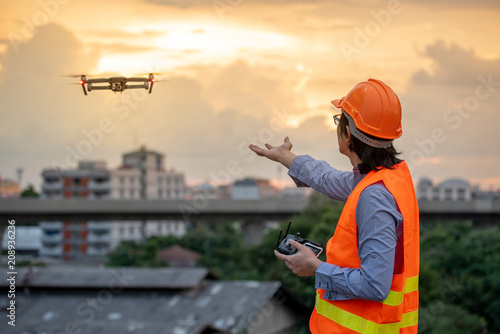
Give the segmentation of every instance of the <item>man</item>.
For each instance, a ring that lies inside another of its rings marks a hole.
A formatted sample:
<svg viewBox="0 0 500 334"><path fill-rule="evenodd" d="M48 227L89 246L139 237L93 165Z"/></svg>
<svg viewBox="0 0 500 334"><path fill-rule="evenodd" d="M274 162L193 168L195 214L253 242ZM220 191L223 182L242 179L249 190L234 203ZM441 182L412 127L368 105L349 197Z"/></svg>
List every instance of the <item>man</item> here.
<svg viewBox="0 0 500 334"><path fill-rule="evenodd" d="M323 262L316 258L312 251L297 242L290 242L299 251L293 255L284 255L275 251L276 257L281 260L298 276L315 276L316 294L315 308L310 318L310 329L313 334L322 333L417 333L418 310L419 232L418 207L411 177L406 162L397 158L398 152L394 149L393 140L401 136L401 106L398 98L391 88L379 80L370 79L358 84L342 99L331 101L334 106L341 109L341 114L334 116L340 153L348 157L353 167L353 172L341 172L321 161L317 161L309 156L298 156L291 152L292 144L287 136L282 145L276 147L266 144L266 149L250 144L250 149L259 155L280 163L289 168L289 174L298 186L308 186L334 199L346 202L334 234L326 246L327 261Z"/></svg>

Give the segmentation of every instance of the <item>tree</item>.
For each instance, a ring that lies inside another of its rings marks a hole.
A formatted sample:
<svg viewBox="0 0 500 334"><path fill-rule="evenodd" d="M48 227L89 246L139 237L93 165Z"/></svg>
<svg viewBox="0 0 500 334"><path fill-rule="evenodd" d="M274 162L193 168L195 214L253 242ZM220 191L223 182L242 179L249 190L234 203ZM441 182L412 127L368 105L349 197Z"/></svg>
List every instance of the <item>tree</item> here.
<svg viewBox="0 0 500 334"><path fill-rule="evenodd" d="M29 184L26 189L22 191L20 197L25 198L38 198L39 196L39 195L34 189L34 188L32 184Z"/></svg>

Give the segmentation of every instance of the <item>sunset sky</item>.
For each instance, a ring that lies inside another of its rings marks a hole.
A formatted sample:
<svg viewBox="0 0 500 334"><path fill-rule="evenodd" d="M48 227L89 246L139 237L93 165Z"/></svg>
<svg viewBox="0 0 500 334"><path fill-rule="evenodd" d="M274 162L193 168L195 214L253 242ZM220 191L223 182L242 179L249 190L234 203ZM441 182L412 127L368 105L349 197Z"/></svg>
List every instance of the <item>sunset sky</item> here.
<svg viewBox="0 0 500 334"><path fill-rule="evenodd" d="M392 87L400 97L403 109L403 136L394 143L411 166L415 182L425 176L437 181L453 177L464 178L487 189L500 189L500 1L428 0L415 1L237 0L88 0L84 2L72 0L0 0L0 172L3 178L16 178L16 168L24 168L23 187L31 182L39 190L42 169L51 167L74 168L77 160L106 160L110 168L118 167L123 153L145 146L166 155L167 167L184 172L189 183L223 181L222 175L230 175L232 180L250 176L286 180L285 171L272 162L254 156L247 145L279 144L289 135L295 154L309 154L343 170L351 170L350 161L339 153L332 115L338 113L329 101L343 96L358 82L371 78L380 79ZM70 74L115 75L136 75L150 72L165 73L151 95L139 90L115 94L110 91L92 91L85 97L75 78L63 77Z"/></svg>

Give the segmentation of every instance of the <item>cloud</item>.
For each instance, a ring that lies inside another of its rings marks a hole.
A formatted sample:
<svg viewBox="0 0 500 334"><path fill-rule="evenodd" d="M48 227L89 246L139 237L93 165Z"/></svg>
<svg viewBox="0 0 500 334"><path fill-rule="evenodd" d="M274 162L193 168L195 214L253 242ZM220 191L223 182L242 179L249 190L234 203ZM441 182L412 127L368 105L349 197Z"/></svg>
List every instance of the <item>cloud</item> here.
<svg viewBox="0 0 500 334"><path fill-rule="evenodd" d="M86 31L85 34L92 37L96 37L104 39L112 39L110 40L122 39L126 40L147 38L162 37L168 32L164 30L160 31L144 29L137 32L131 32L122 30Z"/></svg>
<svg viewBox="0 0 500 334"><path fill-rule="evenodd" d="M98 50L103 53L110 53L114 54L119 53L136 53L152 51L156 51L157 49L156 47L148 46L143 46L134 44L122 43L94 43L90 45L93 49Z"/></svg>
<svg viewBox="0 0 500 334"><path fill-rule="evenodd" d="M72 79L62 78L60 74L81 73L96 66L98 55L94 54L87 55L83 50L82 45L74 35L59 25L49 24L40 28L35 36L24 44L19 45L19 51L9 48L0 61L4 67L0 75L0 100L2 101L0 131L0 151L5 159L2 163L2 168L13 169L15 165L34 159L26 165L34 166L33 161L40 161L57 155L58 149L63 150L65 144L75 136L74 127L84 126L89 123L85 118L93 114L73 98L80 93L79 87L67 85Z"/></svg>
<svg viewBox="0 0 500 334"><path fill-rule="evenodd" d="M453 86L469 86L477 81L478 75L491 73L500 74L500 58L492 60L479 58L471 48L467 50L455 44L448 44L440 40L431 45L427 46L422 56L429 58L433 61L434 68L432 72L421 70L414 74L412 78L413 83L426 85L433 84L443 84Z"/></svg>
<svg viewBox="0 0 500 334"><path fill-rule="evenodd" d="M431 60L434 66L432 73L422 69L414 73L401 97L403 108L403 138L399 141L404 149L404 156L415 162L416 173L440 178L444 178L452 174L466 178L471 177L493 177L499 172L491 166L500 166L500 147L498 107L500 103L500 58L489 60L478 57L472 49L466 49L454 44L446 44L440 40L427 47L423 55ZM424 157L441 157L439 165L422 163Z"/></svg>
<svg viewBox="0 0 500 334"><path fill-rule="evenodd" d="M217 6L215 5L233 7L242 4L249 1L243 0L219 0L215 1L195 0L146 0L146 2L155 4L185 8L192 6L205 6L208 4L212 6ZM261 2L272 4L297 3L314 3L321 2L321 0L275 0L271 1L263 0L258 0Z"/></svg>

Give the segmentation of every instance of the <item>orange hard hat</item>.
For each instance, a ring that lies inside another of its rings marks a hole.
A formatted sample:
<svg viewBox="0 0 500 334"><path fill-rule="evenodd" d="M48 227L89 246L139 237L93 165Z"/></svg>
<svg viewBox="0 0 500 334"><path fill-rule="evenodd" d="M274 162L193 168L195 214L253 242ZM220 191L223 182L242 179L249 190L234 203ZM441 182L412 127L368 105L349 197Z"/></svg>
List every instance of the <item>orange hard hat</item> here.
<svg viewBox="0 0 500 334"><path fill-rule="evenodd" d="M399 99L392 89L380 80L372 79L368 79L368 81L362 82L356 85L345 97L331 102L335 107L340 108L350 116L358 129L365 133L381 139L391 140L398 138L402 135L401 116L401 105Z"/></svg>

